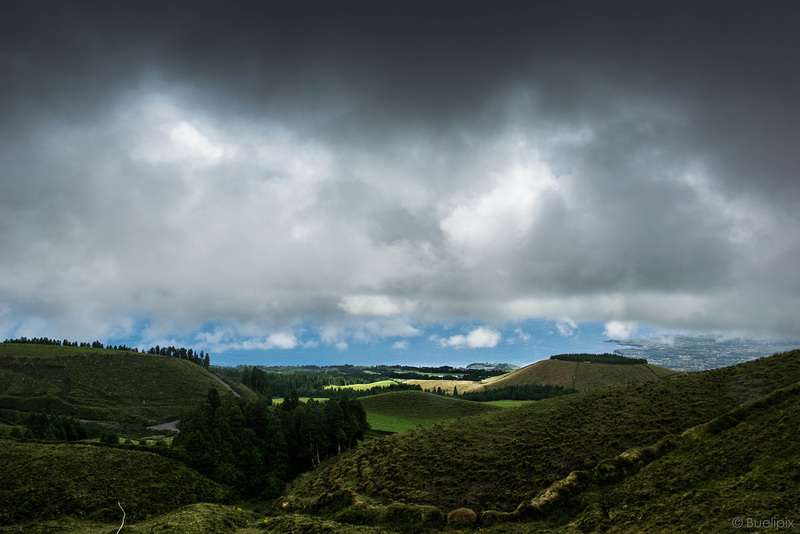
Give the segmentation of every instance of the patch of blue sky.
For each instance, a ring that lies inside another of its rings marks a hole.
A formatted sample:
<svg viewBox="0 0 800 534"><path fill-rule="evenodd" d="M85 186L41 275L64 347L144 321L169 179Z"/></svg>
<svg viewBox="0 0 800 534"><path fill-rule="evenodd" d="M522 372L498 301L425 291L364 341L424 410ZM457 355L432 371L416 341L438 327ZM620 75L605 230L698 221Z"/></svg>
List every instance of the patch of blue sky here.
<svg viewBox="0 0 800 534"><path fill-rule="evenodd" d="M613 351L617 346L604 342L610 338L608 324L601 322L580 323L539 319L497 324L462 321L439 323L414 324L420 335L402 337L398 336L366 338L345 332L333 337L310 324L261 336L243 336L238 330L222 323L207 323L200 329L182 336L158 337L143 324L124 339L108 339L107 344L124 344L146 350L156 344L182 346L211 353L212 364L221 366L252 365L338 365L343 364L364 365L399 364L421 366L451 365L457 368L477 362L508 363L522 366L563 353L600 353ZM636 337L647 337L660 334L656 329L636 324Z"/></svg>

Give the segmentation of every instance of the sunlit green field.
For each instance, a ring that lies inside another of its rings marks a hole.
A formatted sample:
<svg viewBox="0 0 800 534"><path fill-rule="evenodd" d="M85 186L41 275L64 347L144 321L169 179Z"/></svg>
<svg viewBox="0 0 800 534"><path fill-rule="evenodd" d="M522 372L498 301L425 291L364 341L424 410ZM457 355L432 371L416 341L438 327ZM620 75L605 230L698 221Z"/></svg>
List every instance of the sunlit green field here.
<svg viewBox="0 0 800 534"><path fill-rule="evenodd" d="M494 401L488 401L484 403L486 404L504 408L514 407L527 404L531 402L535 402L536 401L524 400L498 400Z"/></svg>
<svg viewBox="0 0 800 534"><path fill-rule="evenodd" d="M452 419L454 417L433 417L423 418L405 417L369 412L367 414L367 420L373 430L393 432L400 432L422 426L428 426Z"/></svg>
<svg viewBox="0 0 800 534"><path fill-rule="evenodd" d="M387 393L365 397L360 400L367 413L367 419L373 429L382 431L399 432L421 426L427 426L469 415L473 415L498 409L485 403L471 402L418 391L404 391Z"/></svg>
<svg viewBox="0 0 800 534"><path fill-rule="evenodd" d="M325 389L345 389L362 390L366 390L378 387L386 387L403 382L400 380L394 379L390 379L364 384L355 384L344 386L326 386Z"/></svg>

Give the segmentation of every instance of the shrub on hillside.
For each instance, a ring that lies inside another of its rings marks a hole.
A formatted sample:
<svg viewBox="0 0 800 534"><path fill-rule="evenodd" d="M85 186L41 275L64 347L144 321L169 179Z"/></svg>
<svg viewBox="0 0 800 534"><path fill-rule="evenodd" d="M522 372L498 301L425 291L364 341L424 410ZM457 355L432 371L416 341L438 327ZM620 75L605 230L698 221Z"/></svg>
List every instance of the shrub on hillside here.
<svg viewBox="0 0 800 534"><path fill-rule="evenodd" d="M115 444L115 445L119 443L119 438L116 432L109 429L105 429L100 433L99 440L102 443L111 444Z"/></svg>
<svg viewBox="0 0 800 534"><path fill-rule="evenodd" d="M452 526L461 528L462 527L473 527L477 521L477 514L472 510L468 508L459 508L450 512L447 517L447 523Z"/></svg>

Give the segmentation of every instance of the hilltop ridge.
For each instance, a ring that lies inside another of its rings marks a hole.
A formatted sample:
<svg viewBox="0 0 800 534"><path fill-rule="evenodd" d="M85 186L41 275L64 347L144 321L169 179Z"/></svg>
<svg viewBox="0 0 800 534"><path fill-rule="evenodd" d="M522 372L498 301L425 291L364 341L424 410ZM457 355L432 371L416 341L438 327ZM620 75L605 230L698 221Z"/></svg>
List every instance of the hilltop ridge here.
<svg viewBox="0 0 800 534"><path fill-rule="evenodd" d="M654 382L678 372L650 364L614 364L594 363L579 361L566 361L553 359L539 361L507 374L492 378L484 382L487 389L495 389L508 386L527 385L552 385L584 391L600 388L622 385L633 382Z"/></svg>
<svg viewBox="0 0 800 534"><path fill-rule="evenodd" d="M45 410L57 413L73 413L84 419L104 420L143 425L156 424L179 418L182 412L193 407L205 397L211 387L220 390L220 395L233 395L217 379L201 366L185 360L164 356L107 349L29 344L0 343L0 409L33 412Z"/></svg>

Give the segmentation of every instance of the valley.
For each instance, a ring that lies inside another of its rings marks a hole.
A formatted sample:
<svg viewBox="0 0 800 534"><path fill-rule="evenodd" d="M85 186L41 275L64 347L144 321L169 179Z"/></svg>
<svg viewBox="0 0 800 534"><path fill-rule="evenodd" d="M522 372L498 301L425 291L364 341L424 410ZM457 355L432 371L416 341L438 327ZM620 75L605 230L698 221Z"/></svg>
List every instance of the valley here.
<svg viewBox="0 0 800 534"><path fill-rule="evenodd" d="M800 350L782 353L733 366L696 373L675 372L649 364L617 365L579 361L546 360L472 382L487 391L506 392L519 388L560 388L557 395L539 400L476 402L446 394L422 391L418 383L366 381L341 388L336 395L355 395L340 406L362 405L371 429L356 447L327 445L323 433L314 438L330 454L318 465L309 457L308 467L282 485L267 499L244 491L257 479L239 480L233 471L199 471L191 466L212 465L184 439L174 442L169 430L149 430L145 427L186 417L202 403L225 405L229 423L195 420L193 428L226 428L237 447L261 435L266 448L270 433L234 430L239 405L249 426L261 418L251 406L263 406L266 427L305 425L324 414L321 424L337 413L322 396L302 411L289 411L305 402L295 395L275 401L246 387L231 371L214 373L241 395L237 397L201 367L178 359L97 349L7 345L0 356L4 461L0 476L13 482L0 489L0 532L115 532L126 510L125 531L238 533L269 532L460 532L479 528L487 532L634 532L664 529L724 529L734 517L745 513L799 516L800 510L781 488L796 487L800 455L783 444L797 442L800 425ZM24 431L21 415L41 407L67 415L94 415L99 428L89 427L89 438L74 443L9 438L11 430ZM156 440L124 438L107 444L97 442L101 425L149 433ZM260 468L235 456L229 462L243 473ZM208 452L215 455L224 442L212 441ZM391 391L376 389L402 385L411 389Z"/></svg>

